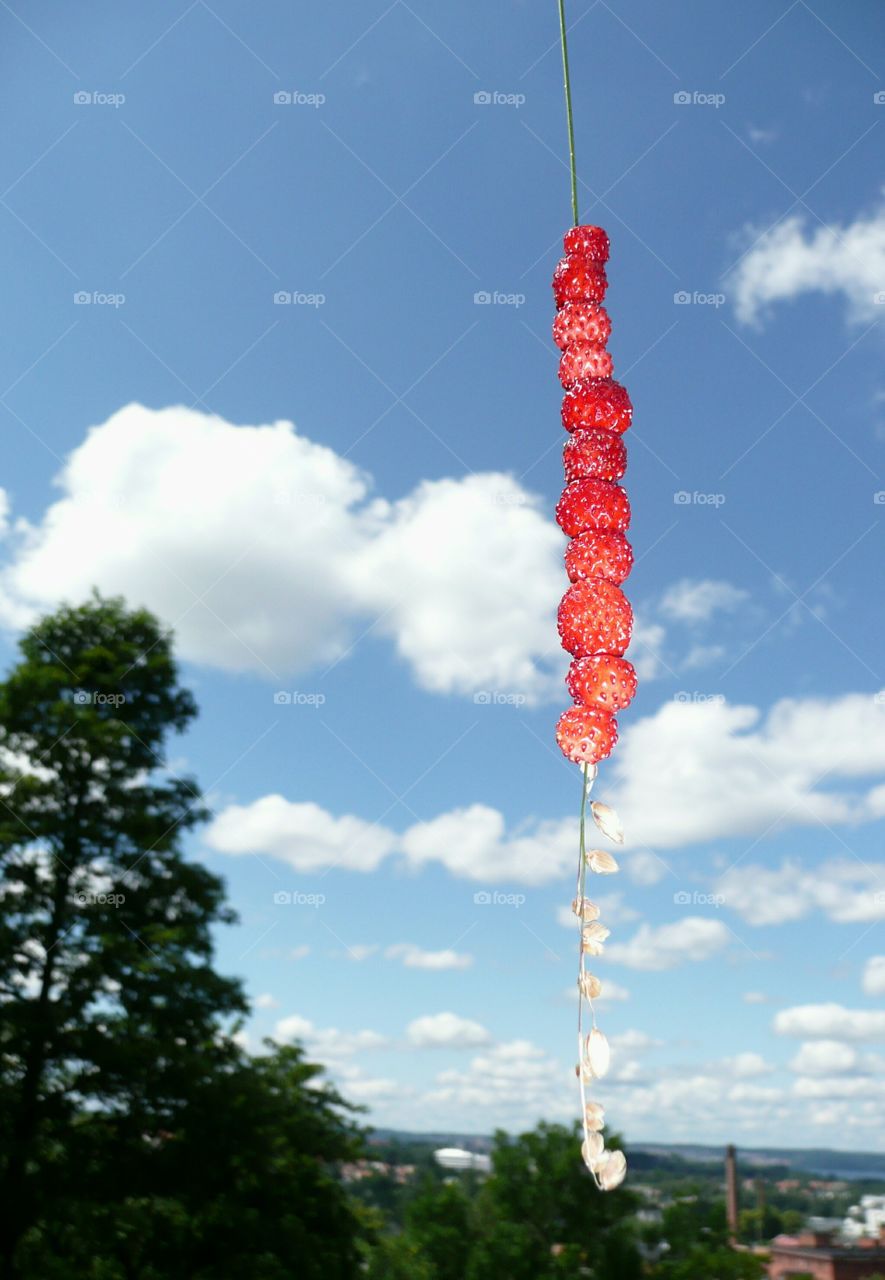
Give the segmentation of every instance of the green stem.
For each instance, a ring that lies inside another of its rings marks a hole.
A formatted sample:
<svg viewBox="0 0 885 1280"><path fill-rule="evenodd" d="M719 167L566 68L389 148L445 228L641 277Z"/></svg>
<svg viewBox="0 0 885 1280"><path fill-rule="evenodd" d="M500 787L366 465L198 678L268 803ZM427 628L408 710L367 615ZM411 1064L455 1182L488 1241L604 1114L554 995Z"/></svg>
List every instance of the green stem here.
<svg viewBox="0 0 885 1280"><path fill-rule="evenodd" d="M566 110L568 132L571 185L571 197L573 220L575 227L579 224L577 181L572 104L568 55L567 35L564 0L558 0L563 70Z"/></svg>

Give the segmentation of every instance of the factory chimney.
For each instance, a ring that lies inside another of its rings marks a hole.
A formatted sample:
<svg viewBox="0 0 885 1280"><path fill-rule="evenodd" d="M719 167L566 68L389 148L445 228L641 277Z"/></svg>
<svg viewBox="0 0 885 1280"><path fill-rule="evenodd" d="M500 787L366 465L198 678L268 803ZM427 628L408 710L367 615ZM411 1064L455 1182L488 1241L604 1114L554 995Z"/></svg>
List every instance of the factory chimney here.
<svg viewBox="0 0 885 1280"><path fill-rule="evenodd" d="M736 1150L734 1145L729 1144L726 1149L726 1211L730 1242L735 1243L738 1238L738 1190L736 1156Z"/></svg>

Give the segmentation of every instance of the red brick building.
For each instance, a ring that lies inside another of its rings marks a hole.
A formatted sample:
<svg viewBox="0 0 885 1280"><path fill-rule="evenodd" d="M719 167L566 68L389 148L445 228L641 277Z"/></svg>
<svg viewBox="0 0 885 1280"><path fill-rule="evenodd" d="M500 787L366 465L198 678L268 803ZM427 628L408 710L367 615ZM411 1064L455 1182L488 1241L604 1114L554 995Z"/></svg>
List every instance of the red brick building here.
<svg viewBox="0 0 885 1280"><path fill-rule="evenodd" d="M769 1280L788 1280L792 1277L811 1276L815 1280L866 1280L877 1275L885 1276L885 1238L864 1240L851 1247L835 1244L830 1234L810 1232L796 1237L782 1235L774 1238L770 1245Z"/></svg>

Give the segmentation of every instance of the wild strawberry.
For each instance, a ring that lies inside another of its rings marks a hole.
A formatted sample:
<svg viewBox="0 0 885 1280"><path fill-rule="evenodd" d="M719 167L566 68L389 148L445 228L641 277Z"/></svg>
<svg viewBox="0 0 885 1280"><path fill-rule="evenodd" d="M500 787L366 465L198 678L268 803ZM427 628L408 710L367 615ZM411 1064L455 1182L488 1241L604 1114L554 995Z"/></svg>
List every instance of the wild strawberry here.
<svg viewBox="0 0 885 1280"><path fill-rule="evenodd" d="M585 341L606 344L611 334L611 320L603 307L591 302L572 302L566 304L557 312L553 326L553 338L557 346L563 350L572 343Z"/></svg>
<svg viewBox="0 0 885 1280"><path fill-rule="evenodd" d="M609 237L601 227L589 225L571 227L565 234L563 242L566 254L574 254L579 253L601 262L605 262L609 256Z"/></svg>
<svg viewBox="0 0 885 1280"><path fill-rule="evenodd" d="M637 684L636 673L631 663L624 658L608 654L597 654L576 659L571 663L566 679L566 685L575 702L587 706L595 706L612 713L627 707L635 696Z"/></svg>
<svg viewBox="0 0 885 1280"><path fill-rule="evenodd" d="M592 426L608 429L621 434L629 428L632 420L632 406L628 393L622 385L610 378L587 380L565 394L562 404L562 419L565 429L570 432L578 428Z"/></svg>
<svg viewBox="0 0 885 1280"><path fill-rule="evenodd" d="M630 525L630 507L626 492L618 485L604 480L590 479L579 479L565 487L556 509L556 520L568 536L573 537L588 529L625 532Z"/></svg>
<svg viewBox="0 0 885 1280"><path fill-rule="evenodd" d="M564 352L559 363L559 377L562 385L569 390L584 380L609 377L612 371L613 365L611 354L600 343L573 343Z"/></svg>
<svg viewBox="0 0 885 1280"><path fill-rule="evenodd" d="M604 578L618 585L624 581L629 574L633 564L633 552L630 544L622 534L610 531L599 531L589 530L570 540L565 553L565 566L570 581L574 582L589 578Z"/></svg>
<svg viewBox="0 0 885 1280"><path fill-rule="evenodd" d="M627 451L620 436L610 431L596 428L579 429L569 437L563 451L563 457L566 479L570 483L576 479L591 478L616 481L625 474L627 459Z"/></svg>
<svg viewBox="0 0 885 1280"><path fill-rule="evenodd" d="M563 753L570 761L580 764L594 764L610 755L618 739L617 722L614 716L596 707L574 706L563 712L557 724L556 731L557 741Z"/></svg>
<svg viewBox="0 0 885 1280"><path fill-rule="evenodd" d="M578 254L562 257L554 271L553 288L557 307L562 307L565 303L579 301L602 302L607 288L607 281L604 265L584 255Z"/></svg>
<svg viewBox="0 0 885 1280"><path fill-rule="evenodd" d="M632 608L619 587L604 579L587 579L572 585L561 600L558 612L558 627L563 648L577 658L599 653L622 655L629 645L633 620Z"/></svg>

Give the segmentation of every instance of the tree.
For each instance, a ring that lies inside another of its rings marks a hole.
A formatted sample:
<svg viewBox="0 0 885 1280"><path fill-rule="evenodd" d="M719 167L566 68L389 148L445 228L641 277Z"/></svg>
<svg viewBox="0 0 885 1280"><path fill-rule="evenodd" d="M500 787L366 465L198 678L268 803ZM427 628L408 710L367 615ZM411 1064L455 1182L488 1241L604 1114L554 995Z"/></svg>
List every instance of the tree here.
<svg viewBox="0 0 885 1280"><path fill-rule="evenodd" d="M428 1181L408 1207L406 1219L408 1237L415 1242L430 1264L435 1280L463 1280L469 1259L473 1235L470 1218L470 1206L462 1188L457 1182L448 1182L441 1185Z"/></svg>
<svg viewBox="0 0 885 1280"><path fill-rule="evenodd" d="M352 1275L356 1222L327 1164L356 1151L355 1133L334 1092L315 1087L317 1071L294 1048L249 1061L230 1034L247 1007L240 984L214 971L211 929L232 919L220 880L181 854L181 836L206 816L195 782L169 774L165 753L169 734L183 730L196 713L191 695L180 687L170 642L150 613L97 597L80 608L65 607L41 622L20 642L21 659L0 688L0 1026L0 1271L5 1280L52 1280L73 1275L103 1280L286 1280L295 1269L309 1279Z"/></svg>
<svg viewBox="0 0 885 1280"><path fill-rule="evenodd" d="M623 1189L608 1193L598 1192L579 1158L579 1138L575 1129L541 1123L536 1129L513 1139L502 1133L496 1134L493 1155L493 1173L480 1192L478 1217L488 1257L501 1259L487 1275L504 1278L509 1275L507 1257L515 1239L512 1231L504 1231L504 1224L517 1224L525 1244L526 1256L545 1260L538 1276L570 1277L585 1274L588 1266L601 1274L617 1274L620 1280L633 1280L641 1275L641 1263L629 1218L639 1204L634 1194ZM618 1138L608 1135L607 1146L618 1146ZM615 1270L605 1270L616 1262Z"/></svg>

